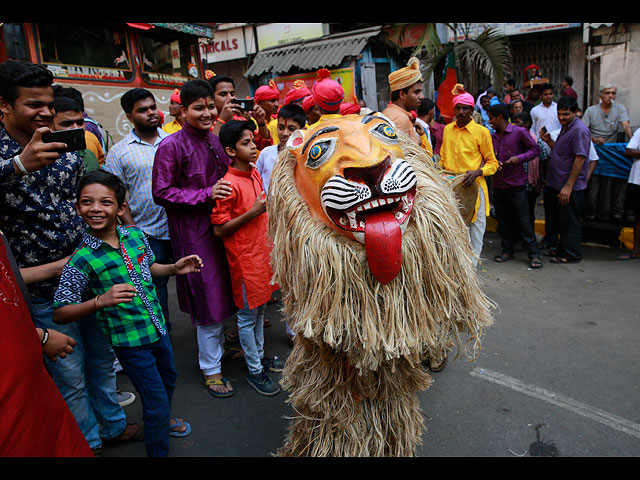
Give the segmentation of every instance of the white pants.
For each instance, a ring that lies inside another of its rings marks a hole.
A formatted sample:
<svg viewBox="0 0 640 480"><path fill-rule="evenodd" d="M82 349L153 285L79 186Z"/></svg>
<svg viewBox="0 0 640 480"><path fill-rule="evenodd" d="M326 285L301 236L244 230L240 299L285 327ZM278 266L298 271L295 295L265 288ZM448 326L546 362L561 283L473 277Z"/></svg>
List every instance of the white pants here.
<svg viewBox="0 0 640 480"><path fill-rule="evenodd" d="M471 248L476 258L474 258L474 266L477 266L483 245L483 239L486 227L485 199L483 190L479 188L479 198L480 202L475 222L471 223L469 227L469 232Z"/></svg>
<svg viewBox="0 0 640 480"><path fill-rule="evenodd" d="M199 366L205 376L221 373L221 360L223 352L224 336L224 327L223 322L211 325L196 326L197 334L197 338L199 353Z"/></svg>

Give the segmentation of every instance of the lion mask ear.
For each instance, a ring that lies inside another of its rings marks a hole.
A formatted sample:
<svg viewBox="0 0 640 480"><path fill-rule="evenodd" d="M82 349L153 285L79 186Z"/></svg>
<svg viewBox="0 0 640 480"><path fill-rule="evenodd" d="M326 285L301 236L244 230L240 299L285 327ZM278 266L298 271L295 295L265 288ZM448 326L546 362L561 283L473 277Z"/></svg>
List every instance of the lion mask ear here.
<svg viewBox="0 0 640 480"><path fill-rule="evenodd" d="M305 139L305 134L303 130L296 130L289 138L287 142L286 146L290 152L294 153L300 148L301 148L304 143Z"/></svg>

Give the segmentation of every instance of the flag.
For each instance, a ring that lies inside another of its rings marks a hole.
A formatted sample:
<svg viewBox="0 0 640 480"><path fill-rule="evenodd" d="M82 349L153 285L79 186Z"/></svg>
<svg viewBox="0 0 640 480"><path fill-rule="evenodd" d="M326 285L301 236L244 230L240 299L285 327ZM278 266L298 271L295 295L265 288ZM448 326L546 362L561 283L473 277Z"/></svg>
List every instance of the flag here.
<svg viewBox="0 0 640 480"><path fill-rule="evenodd" d="M453 97L452 90L457 82L457 77L453 52L447 53L447 60L445 66L445 77L438 89L436 105L442 116L447 118L447 120L451 120L454 116L452 103Z"/></svg>

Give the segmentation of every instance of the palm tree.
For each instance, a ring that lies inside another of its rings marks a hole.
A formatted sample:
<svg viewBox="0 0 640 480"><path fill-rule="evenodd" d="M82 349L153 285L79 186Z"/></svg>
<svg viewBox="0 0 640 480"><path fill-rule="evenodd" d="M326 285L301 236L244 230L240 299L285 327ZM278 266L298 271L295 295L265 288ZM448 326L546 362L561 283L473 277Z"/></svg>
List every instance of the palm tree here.
<svg viewBox="0 0 640 480"><path fill-rule="evenodd" d="M492 85L500 89L511 69L511 57L508 39L494 27L484 26L484 30L473 39L470 32L471 24L445 23L446 27L455 33L453 42L442 44L438 35L435 24L428 24L422 36L412 54L420 58L423 69L423 77L428 78L439 68L443 66L449 55L453 55L455 64L458 81L465 85L465 90L472 93L476 92L478 88L487 86L478 84L484 78L490 79ZM460 31L463 39L459 41Z"/></svg>

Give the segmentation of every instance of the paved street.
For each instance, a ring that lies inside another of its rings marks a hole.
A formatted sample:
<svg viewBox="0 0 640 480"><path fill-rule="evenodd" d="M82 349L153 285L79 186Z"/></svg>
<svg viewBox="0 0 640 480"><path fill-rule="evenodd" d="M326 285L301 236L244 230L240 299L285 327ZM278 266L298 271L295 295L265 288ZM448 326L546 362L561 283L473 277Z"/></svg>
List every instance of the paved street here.
<svg viewBox="0 0 640 480"><path fill-rule="evenodd" d="M544 268L538 271L529 269L525 253L518 253L515 260L502 264L493 262L493 256L500 251L499 237L488 231L483 252L484 261L479 268L488 294L500 307L495 313L495 325L487 331L479 358L474 362L451 356L445 370L432 374L435 381L430 389L420 396L427 427L417 454L423 457L512 457L545 456L578 457L628 457L640 455L640 368L637 361L640 348L640 310L637 304L640 260L617 261L618 248L585 247L583 262L570 265L554 265L545 260ZM187 316L178 310L172 280L172 337L179 376L173 407L174 414L192 423L193 433L186 438L172 438L170 455L176 457L268 457L275 453L285 436L290 411L286 391L269 398L257 394L246 382L245 362L227 364L223 370L238 391L232 398L218 399L211 397L199 382L195 332ZM266 310L273 325L265 331L267 353L285 357L289 351L283 324L279 320L277 303ZM104 448L103 457L128 457L145 456L144 443L138 442ZM141 416L140 400L124 408L131 420L139 420ZM131 388L127 378L118 375L122 391ZM281 374L271 374L277 380Z"/></svg>

